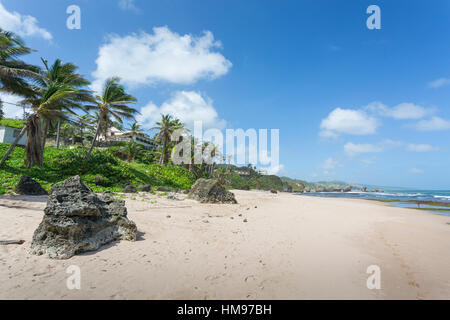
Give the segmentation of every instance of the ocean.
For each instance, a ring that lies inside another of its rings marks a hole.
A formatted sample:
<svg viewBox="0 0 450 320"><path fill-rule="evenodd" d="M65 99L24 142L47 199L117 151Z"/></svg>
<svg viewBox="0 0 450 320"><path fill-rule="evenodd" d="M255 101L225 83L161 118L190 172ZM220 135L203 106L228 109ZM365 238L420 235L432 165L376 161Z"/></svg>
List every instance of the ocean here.
<svg viewBox="0 0 450 320"><path fill-rule="evenodd" d="M384 192L366 192L354 191L346 193L340 192L330 192L312 193L298 194L301 196L324 197L340 198L363 199L379 200L396 207L420 209L435 214L450 216L450 190L411 190L395 188L383 188Z"/></svg>

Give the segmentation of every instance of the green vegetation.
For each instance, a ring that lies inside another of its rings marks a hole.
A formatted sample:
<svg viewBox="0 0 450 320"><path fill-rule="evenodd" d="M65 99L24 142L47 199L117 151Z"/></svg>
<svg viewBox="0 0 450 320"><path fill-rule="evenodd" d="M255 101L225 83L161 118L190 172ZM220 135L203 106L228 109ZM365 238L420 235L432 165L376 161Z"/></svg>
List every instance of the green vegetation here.
<svg viewBox="0 0 450 320"><path fill-rule="evenodd" d="M20 129L21 128L23 127L23 121L19 120L11 119L4 119L0 120L0 126L7 126Z"/></svg>
<svg viewBox="0 0 450 320"><path fill-rule="evenodd" d="M118 192L126 185L132 185L136 187L145 184L149 184L155 187L163 186L173 188L186 189L191 187L195 180L194 175L182 167L173 165L163 166L156 164L147 164L136 162L129 163L116 158L109 149L93 151L90 161L86 162L88 150L82 147L71 149L46 148L44 155L44 164L42 168L36 166L30 169L26 168L24 161L25 154L23 148L16 147L0 172L0 194L5 194L9 188L14 188L22 175L30 176L37 181L48 191L52 185L78 174L96 192L107 190ZM106 181L105 186L97 186L94 182L95 177L101 177ZM10 145L6 144L0 144L0 154L4 153Z"/></svg>

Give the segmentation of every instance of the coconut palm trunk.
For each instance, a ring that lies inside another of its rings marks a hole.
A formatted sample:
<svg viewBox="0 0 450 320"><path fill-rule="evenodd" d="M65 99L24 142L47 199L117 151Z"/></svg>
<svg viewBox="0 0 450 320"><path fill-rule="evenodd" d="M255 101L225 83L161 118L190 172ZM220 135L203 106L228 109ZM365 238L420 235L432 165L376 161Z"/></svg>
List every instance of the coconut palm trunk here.
<svg viewBox="0 0 450 320"><path fill-rule="evenodd" d="M27 130L27 126L25 124L24 126L19 134L11 145L10 147L2 158L0 163L0 167L4 164L9 156L13 150L17 145L20 140L24 135Z"/></svg>
<svg viewBox="0 0 450 320"><path fill-rule="evenodd" d="M25 150L26 150L26 164L27 168L31 168L35 165L42 167L43 163L43 148L42 141L43 143L42 135L42 131L40 118L39 114L35 114L30 117L28 121L27 130L27 138Z"/></svg>
<svg viewBox="0 0 450 320"><path fill-rule="evenodd" d="M96 141L99 134L101 125L101 121L102 117L100 116L98 121L96 133L93 140L89 151L87 156L86 161L89 161L90 158Z"/></svg>
<svg viewBox="0 0 450 320"><path fill-rule="evenodd" d="M57 127L57 133L56 148L58 149L60 148L60 144L61 130L61 122L62 121L58 120Z"/></svg>
<svg viewBox="0 0 450 320"><path fill-rule="evenodd" d="M46 142L47 137L49 129L50 121L49 119L45 119L44 134L43 132L42 143L42 147L45 148Z"/></svg>

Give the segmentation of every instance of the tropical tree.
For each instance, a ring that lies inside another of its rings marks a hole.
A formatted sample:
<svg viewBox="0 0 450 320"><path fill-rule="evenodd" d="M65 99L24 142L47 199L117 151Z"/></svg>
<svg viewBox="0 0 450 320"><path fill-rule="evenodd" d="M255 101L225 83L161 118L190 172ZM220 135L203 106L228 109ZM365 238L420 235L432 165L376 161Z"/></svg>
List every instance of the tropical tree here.
<svg viewBox="0 0 450 320"><path fill-rule="evenodd" d="M120 152L124 155L126 156L128 162L134 161L137 157L141 156L144 154L145 150L143 146L135 142L130 142L132 143L127 143L123 146L120 148Z"/></svg>
<svg viewBox="0 0 450 320"><path fill-rule="evenodd" d="M162 145L160 159L159 163L162 165L166 165L168 162L170 142L171 142L171 137L174 131L180 129L184 128L184 124L181 123L179 119L175 119L170 115L161 115L162 117L161 121L157 122L155 127L151 130L157 129L158 131L154 139L160 141Z"/></svg>
<svg viewBox="0 0 450 320"><path fill-rule="evenodd" d="M0 120L2 120L4 116L3 107L3 103L0 99Z"/></svg>
<svg viewBox="0 0 450 320"><path fill-rule="evenodd" d="M45 147L45 141L48 134L49 125L51 120L58 120L57 141L59 141L61 126L61 121L67 120L67 114L76 115L75 110L82 109L82 104L88 102L93 102L92 92L82 88L90 84L90 82L77 72L78 67L74 64L70 63L64 63L58 58L50 67L46 60L42 59L44 67L41 72L41 77L38 82L41 88L46 88L53 83L60 83L71 87L77 92L74 94L66 97L59 102L59 111L57 107L52 110L52 112L43 115L45 122L43 137L43 144ZM36 99L40 98L39 92Z"/></svg>
<svg viewBox="0 0 450 320"><path fill-rule="evenodd" d="M24 103L31 102L34 112L26 121L20 133L0 162L0 167L5 162L7 158L24 134L27 133L26 150L26 165L28 169L35 165L43 166L43 153L44 149L42 135L41 117L44 115L48 115L54 112L60 112L60 102L65 100L65 99L77 94L77 91L67 85L59 83L52 83L45 89L41 88L40 99L34 99L26 100Z"/></svg>
<svg viewBox="0 0 450 320"><path fill-rule="evenodd" d="M86 129L88 129L93 128L92 123L92 115L91 115L87 113L81 116L76 116L75 125L79 130L79 133L82 145L84 145L84 136Z"/></svg>
<svg viewBox="0 0 450 320"><path fill-rule="evenodd" d="M33 94L29 81L41 78L40 77L38 67L28 64L19 59L21 57L29 54L33 51L24 45L23 41L13 33L0 29L0 90L21 96L27 97Z"/></svg>
<svg viewBox="0 0 450 320"><path fill-rule="evenodd" d="M135 137L139 136L144 137L148 137L141 125L136 122L134 122L130 127L126 129L125 135L130 135L131 137L132 142L135 142Z"/></svg>
<svg viewBox="0 0 450 320"><path fill-rule="evenodd" d="M128 104L134 103L137 101L135 97L126 93L124 88L120 83L120 79L116 77L117 78L111 78L106 80L101 96L96 96L95 104L86 106L90 110L95 110L99 112L97 127L95 135L90 149L87 158L89 160L99 134L102 124L112 118L121 124L123 123L123 118L133 119L134 115L138 113L136 109L129 107Z"/></svg>

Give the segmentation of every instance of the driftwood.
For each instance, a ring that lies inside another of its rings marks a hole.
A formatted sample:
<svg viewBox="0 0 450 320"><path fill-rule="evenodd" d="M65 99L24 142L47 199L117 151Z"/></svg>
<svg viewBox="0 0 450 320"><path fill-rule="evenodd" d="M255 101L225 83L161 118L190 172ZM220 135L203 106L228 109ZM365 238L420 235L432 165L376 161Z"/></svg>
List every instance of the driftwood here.
<svg viewBox="0 0 450 320"><path fill-rule="evenodd" d="M4 240L6 241L0 240L0 245L9 245L16 244L21 245L26 242L23 240Z"/></svg>

